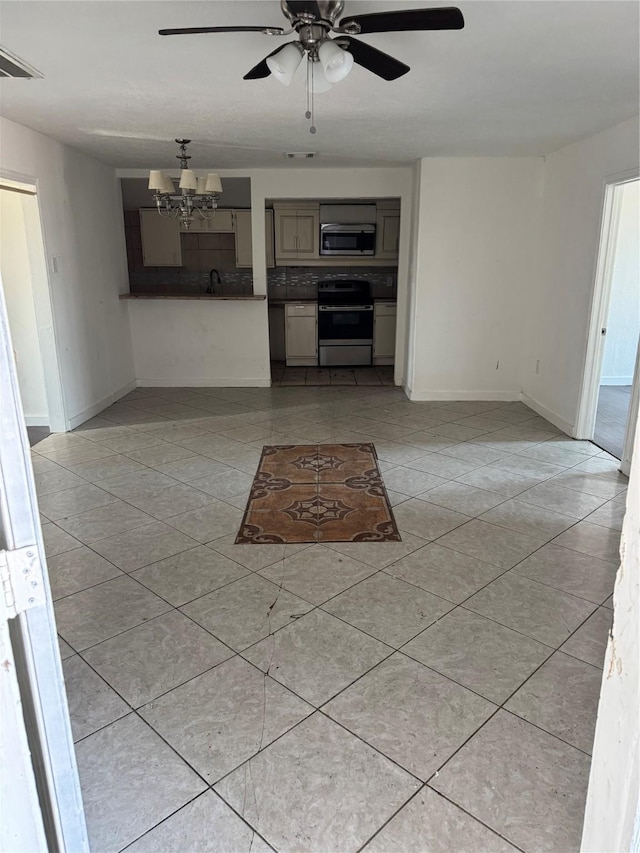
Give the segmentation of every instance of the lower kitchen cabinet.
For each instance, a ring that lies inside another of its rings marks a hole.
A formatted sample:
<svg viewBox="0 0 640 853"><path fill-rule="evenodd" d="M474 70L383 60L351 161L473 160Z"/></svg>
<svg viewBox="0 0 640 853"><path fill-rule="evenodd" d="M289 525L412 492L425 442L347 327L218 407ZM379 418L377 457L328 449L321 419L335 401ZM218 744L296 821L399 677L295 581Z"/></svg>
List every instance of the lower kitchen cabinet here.
<svg viewBox="0 0 640 853"><path fill-rule="evenodd" d="M375 302L374 310L373 365L393 364L395 356L396 324L397 320L397 306L395 302Z"/></svg>
<svg viewBox="0 0 640 853"><path fill-rule="evenodd" d="M298 304L288 302L285 306L285 328L286 362L288 366L318 366L317 320L317 305L313 303Z"/></svg>

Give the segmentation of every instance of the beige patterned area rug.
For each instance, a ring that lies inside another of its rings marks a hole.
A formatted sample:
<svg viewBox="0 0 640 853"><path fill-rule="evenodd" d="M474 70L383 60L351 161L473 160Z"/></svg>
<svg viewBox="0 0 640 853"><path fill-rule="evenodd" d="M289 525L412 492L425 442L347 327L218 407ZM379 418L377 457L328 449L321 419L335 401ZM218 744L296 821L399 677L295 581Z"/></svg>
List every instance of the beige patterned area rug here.
<svg viewBox="0 0 640 853"><path fill-rule="evenodd" d="M256 544L326 542L378 542L401 541L379 470L374 445L369 443L353 444L293 445L264 447L236 544Z"/></svg>

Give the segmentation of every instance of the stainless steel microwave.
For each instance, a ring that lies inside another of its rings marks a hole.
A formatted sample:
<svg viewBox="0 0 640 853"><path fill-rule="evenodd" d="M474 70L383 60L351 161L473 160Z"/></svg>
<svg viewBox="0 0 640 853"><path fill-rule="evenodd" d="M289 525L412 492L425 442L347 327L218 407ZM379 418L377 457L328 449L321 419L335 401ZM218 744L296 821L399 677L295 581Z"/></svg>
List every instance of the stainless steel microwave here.
<svg viewBox="0 0 640 853"><path fill-rule="evenodd" d="M375 254L375 224L340 224L330 223L321 225L320 232L320 255L349 256L366 256Z"/></svg>

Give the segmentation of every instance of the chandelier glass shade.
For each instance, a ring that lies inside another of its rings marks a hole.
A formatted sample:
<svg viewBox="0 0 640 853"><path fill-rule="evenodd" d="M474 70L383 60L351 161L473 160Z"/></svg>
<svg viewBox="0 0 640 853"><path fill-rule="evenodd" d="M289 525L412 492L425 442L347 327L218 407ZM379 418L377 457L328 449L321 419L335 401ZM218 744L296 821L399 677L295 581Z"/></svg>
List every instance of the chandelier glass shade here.
<svg viewBox="0 0 640 853"><path fill-rule="evenodd" d="M176 143L180 146L180 154L176 155L181 167L178 192L176 190L173 179L160 170L150 170L148 187L153 193L159 215L178 217L182 227L188 231L195 216L204 219L212 219L216 213L218 197L223 191L219 174L211 172L205 177L198 177L189 167L188 161L192 158L187 153L186 147L191 141L187 139L175 139Z"/></svg>

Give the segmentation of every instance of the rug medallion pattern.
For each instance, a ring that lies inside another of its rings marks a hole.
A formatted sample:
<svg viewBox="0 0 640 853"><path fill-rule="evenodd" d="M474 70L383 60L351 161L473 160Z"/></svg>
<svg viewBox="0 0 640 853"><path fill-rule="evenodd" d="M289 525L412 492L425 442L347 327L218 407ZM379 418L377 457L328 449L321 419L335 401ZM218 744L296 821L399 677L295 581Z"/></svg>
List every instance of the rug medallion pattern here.
<svg viewBox="0 0 640 853"><path fill-rule="evenodd" d="M285 445L264 447L236 544L259 544L321 542L378 542L401 541L377 464L377 459L373 443L355 444L307 445Z"/></svg>

